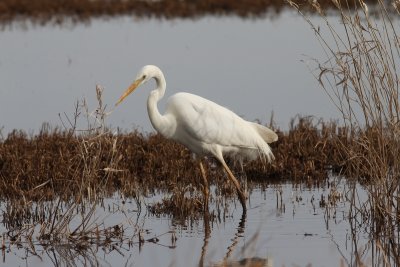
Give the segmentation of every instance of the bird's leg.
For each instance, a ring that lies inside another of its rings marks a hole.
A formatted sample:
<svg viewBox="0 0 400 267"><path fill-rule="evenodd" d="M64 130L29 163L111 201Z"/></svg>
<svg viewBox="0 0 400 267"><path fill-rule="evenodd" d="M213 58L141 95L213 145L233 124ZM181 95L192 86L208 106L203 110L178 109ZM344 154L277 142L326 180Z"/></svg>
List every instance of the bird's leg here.
<svg viewBox="0 0 400 267"><path fill-rule="evenodd" d="M206 254L208 246L210 236L211 232L210 223L210 217L208 204L209 194L209 188L208 181L204 167L201 160L199 160L199 162L201 173L203 179L203 183L204 205L204 212L203 216L204 230L205 235L204 238L204 242L202 248L201 256L199 264L199 267L203 267L204 265L204 261Z"/></svg>
<svg viewBox="0 0 400 267"><path fill-rule="evenodd" d="M224 160L220 160L221 163L228 175L228 176L235 186L236 187L238 196L240 201L243 208L243 212L245 213L247 209L246 206L246 197L242 190L240 185L238 181L233 174L227 165Z"/></svg>
<svg viewBox="0 0 400 267"><path fill-rule="evenodd" d="M209 192L209 187L208 182L205 171L204 167L201 160L200 159L199 163L202 176L203 180L203 185L204 203L204 209L205 211L208 210L208 206Z"/></svg>
<svg viewBox="0 0 400 267"><path fill-rule="evenodd" d="M204 262L205 262L208 246L211 233L210 222L210 216L208 208L208 206L207 205L203 214L204 234L203 244L201 252L201 255L198 267L203 267L205 266Z"/></svg>

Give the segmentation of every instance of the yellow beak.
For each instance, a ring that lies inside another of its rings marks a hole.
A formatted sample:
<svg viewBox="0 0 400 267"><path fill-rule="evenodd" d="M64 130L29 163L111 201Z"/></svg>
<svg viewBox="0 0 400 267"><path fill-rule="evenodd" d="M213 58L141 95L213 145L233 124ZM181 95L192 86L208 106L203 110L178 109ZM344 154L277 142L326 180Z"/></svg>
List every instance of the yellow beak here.
<svg viewBox="0 0 400 267"><path fill-rule="evenodd" d="M143 80L142 78L135 80L122 95L119 99L115 105L116 106L118 105L130 94L140 85Z"/></svg>

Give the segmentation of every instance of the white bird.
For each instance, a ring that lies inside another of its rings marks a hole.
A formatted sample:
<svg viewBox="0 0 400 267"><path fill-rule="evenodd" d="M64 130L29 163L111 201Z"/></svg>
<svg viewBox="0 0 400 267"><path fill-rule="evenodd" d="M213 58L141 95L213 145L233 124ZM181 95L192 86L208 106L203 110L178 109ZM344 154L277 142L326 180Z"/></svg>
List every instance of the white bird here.
<svg viewBox="0 0 400 267"><path fill-rule="evenodd" d="M246 198L241 188L239 183L227 165L224 159L224 155L246 159L253 160L259 157L265 158L269 161L273 160L274 156L268 144L277 141L278 137L276 133L266 127L256 123L247 121L243 119L230 110L202 97L193 94L182 92L172 95L167 103L165 113L160 115L157 105L158 101L164 96L166 88L166 81L162 72L159 68L153 65L148 65L143 67L137 75L136 79L123 94L115 105L119 104L131 93L138 87L143 84L154 78L157 85L156 89L150 92L147 102L148 115L153 126L158 132L166 138L172 139L184 145L199 156L212 155L221 163L231 181L234 183L244 212L246 211ZM208 183L203 166L200 159L200 168L202 173L204 185L204 192L206 199L205 203L208 205Z"/></svg>

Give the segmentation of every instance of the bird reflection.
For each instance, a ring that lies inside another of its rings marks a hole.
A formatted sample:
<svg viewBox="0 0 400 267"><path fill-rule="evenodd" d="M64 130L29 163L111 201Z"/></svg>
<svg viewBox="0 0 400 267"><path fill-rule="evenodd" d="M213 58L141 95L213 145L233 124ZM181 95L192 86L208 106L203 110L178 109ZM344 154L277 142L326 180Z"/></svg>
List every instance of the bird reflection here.
<svg viewBox="0 0 400 267"><path fill-rule="evenodd" d="M210 219L210 215L208 207L204 207L206 209L203 214L204 232L203 246L202 247L201 255L199 263L199 267L203 267L205 262L209 240L211 234ZM225 254L224 263L225 263L235 249L241 237L243 237L243 234L245 230L245 225L247 217L247 213L244 211L242 214L237 230L232 240L232 242L230 246L228 246L226 256ZM227 265L223 265L221 266L225 266Z"/></svg>

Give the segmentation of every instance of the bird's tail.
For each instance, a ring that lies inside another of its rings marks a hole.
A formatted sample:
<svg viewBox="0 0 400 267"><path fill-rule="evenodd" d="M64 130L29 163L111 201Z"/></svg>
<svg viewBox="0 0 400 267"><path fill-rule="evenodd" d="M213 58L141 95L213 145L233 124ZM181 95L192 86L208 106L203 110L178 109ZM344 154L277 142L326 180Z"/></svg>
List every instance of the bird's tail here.
<svg viewBox="0 0 400 267"><path fill-rule="evenodd" d="M262 125L252 122L253 127L259 135L260 137L256 145L258 149L260 154L259 156L263 161L268 160L268 162L270 162L275 159L275 157L268 143L276 142L278 140L278 136L275 132L268 128Z"/></svg>
<svg viewBox="0 0 400 267"><path fill-rule="evenodd" d="M270 162L276 159L270 147L266 142L262 141L257 145L259 153L259 157L263 160L263 162L267 161Z"/></svg>

